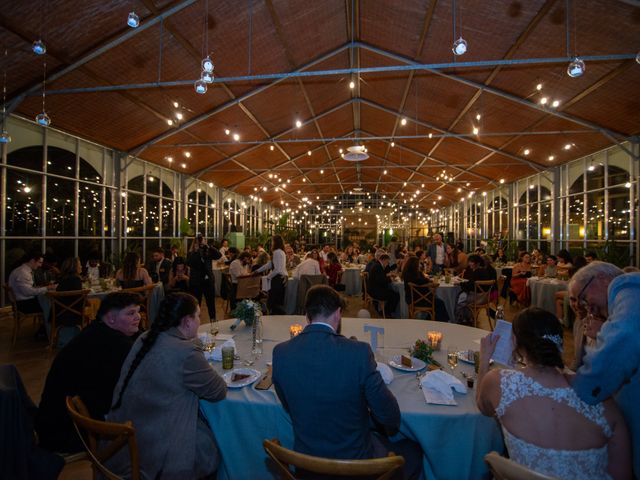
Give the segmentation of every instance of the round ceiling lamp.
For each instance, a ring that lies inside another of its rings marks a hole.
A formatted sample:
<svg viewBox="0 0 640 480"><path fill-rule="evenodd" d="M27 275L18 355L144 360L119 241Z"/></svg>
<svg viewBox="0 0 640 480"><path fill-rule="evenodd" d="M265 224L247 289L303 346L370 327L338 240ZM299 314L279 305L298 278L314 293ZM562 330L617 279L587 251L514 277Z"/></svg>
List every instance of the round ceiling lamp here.
<svg viewBox="0 0 640 480"><path fill-rule="evenodd" d="M454 54L458 56L461 55L465 54L467 51L468 45L466 41L461 37L460 36L453 44L452 50Z"/></svg>
<svg viewBox="0 0 640 480"><path fill-rule="evenodd" d="M569 63L567 69L567 73L570 77L574 78L579 77L583 75L586 69L585 63L580 58L576 57Z"/></svg>
<svg viewBox="0 0 640 480"><path fill-rule="evenodd" d="M133 11L128 14L127 23L127 25L132 28L136 28L139 26L140 22L139 16Z"/></svg>
<svg viewBox="0 0 640 480"><path fill-rule="evenodd" d="M342 158L347 161L358 162L363 161L369 158L369 156L366 152L366 148L362 145L354 145L347 148L348 152L343 155Z"/></svg>

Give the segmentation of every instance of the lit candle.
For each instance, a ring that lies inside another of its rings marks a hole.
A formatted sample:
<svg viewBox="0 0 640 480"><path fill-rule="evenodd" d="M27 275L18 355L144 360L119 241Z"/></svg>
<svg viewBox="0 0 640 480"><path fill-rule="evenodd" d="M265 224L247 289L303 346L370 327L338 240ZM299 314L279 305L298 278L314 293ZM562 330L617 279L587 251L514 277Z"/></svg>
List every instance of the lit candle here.
<svg viewBox="0 0 640 480"><path fill-rule="evenodd" d="M290 337L293 338L302 332L303 328L302 325L298 324L292 324L290 327Z"/></svg>
<svg viewBox="0 0 640 480"><path fill-rule="evenodd" d="M427 344L435 350L440 350L442 339L443 336L441 332L435 331L428 331L427 334Z"/></svg>

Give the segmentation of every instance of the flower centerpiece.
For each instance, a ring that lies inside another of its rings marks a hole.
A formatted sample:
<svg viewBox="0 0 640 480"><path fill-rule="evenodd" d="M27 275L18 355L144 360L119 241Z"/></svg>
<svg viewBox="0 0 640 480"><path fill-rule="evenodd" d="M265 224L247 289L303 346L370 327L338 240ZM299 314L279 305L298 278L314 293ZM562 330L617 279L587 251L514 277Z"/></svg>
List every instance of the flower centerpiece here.
<svg viewBox="0 0 640 480"><path fill-rule="evenodd" d="M255 319L263 313L260 304L249 299L245 299L238 303L235 308L231 313L232 316L237 318L236 322L230 327L233 331L243 320L247 326L253 325Z"/></svg>
<svg viewBox="0 0 640 480"><path fill-rule="evenodd" d="M435 366L440 368L441 366L437 361L433 359L432 355L435 350L424 340L418 339L413 346L409 348L409 353L411 357L414 357L423 361L427 364L431 364Z"/></svg>

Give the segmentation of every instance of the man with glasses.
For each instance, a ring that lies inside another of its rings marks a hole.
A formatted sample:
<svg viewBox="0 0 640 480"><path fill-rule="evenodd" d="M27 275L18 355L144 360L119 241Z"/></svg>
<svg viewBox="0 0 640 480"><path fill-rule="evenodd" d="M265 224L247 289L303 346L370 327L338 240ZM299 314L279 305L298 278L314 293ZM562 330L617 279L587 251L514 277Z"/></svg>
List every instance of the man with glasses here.
<svg viewBox="0 0 640 480"><path fill-rule="evenodd" d="M624 274L617 266L599 261L594 261L578 271L571 280L570 288L579 286L576 302L589 313L587 317L604 323L597 337L595 349L588 351L572 385L574 389L583 401L590 404L596 404L612 396L622 411L630 431L635 479L640 478L640 379L640 273Z"/></svg>

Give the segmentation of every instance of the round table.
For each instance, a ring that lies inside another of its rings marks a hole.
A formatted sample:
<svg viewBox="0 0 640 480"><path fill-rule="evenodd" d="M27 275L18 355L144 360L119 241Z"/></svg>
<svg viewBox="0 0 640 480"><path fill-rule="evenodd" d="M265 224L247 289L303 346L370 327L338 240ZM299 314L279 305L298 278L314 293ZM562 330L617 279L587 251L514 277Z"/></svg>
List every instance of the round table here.
<svg viewBox="0 0 640 480"><path fill-rule="evenodd" d="M343 269L342 282L345 286L345 294L351 296L360 295L362 290L361 281L361 277L360 275L364 268L356 267L347 267Z"/></svg>
<svg viewBox="0 0 640 480"><path fill-rule="evenodd" d="M403 434L421 444L424 454L423 463L427 479L455 479L480 478L488 474L483 458L491 450L503 451L502 435L495 419L483 416L477 409L473 389L465 395L455 394L458 406L429 405L418 387L415 374L394 370L394 380L388 387L398 400L402 416L400 429ZM293 433L290 418L281 405L274 389L259 391L249 386L239 389L230 389L225 400L215 403L200 401L201 410L211 425L220 450L221 464L218 473L218 479L273 478L265 462L266 456L261 443L266 438L278 438L285 447L293 448ZM420 320L342 318L342 334L369 342L370 334L364 331L365 324L385 327L385 333L378 340L377 358L384 360L395 354L405 353L417 338L425 338L428 329L443 332L442 350L434 354L435 359L446 366L446 346L452 343L461 349L479 350L479 341L487 332L483 330L453 324ZM305 325L307 321L301 316L264 316L263 355L256 359L252 367L263 372L276 344L289 338L289 326L294 323ZM241 359L235 361L235 367L244 367L244 360L251 360L251 328L241 325L234 333L237 351ZM220 333L230 333L229 327L233 320L219 321ZM474 366L460 363L456 370L472 374ZM221 362L213 362L213 368L222 374ZM205 333L210 327L207 323L199 328Z"/></svg>
<svg viewBox="0 0 640 480"><path fill-rule="evenodd" d="M450 323L455 320L455 310L458 296L462 289L456 284L442 284L442 282L436 290L436 297L441 299L444 303ZM400 297L396 311L396 316L400 318L409 318L408 305L405 299L405 289L404 282L399 281L397 282L391 282L391 286L400 296Z"/></svg>
<svg viewBox="0 0 640 480"><path fill-rule="evenodd" d="M555 294L560 291L564 291L568 289L568 282L554 278L532 277L527 280L527 285L530 289L531 293L531 305L544 309L555 314Z"/></svg>

